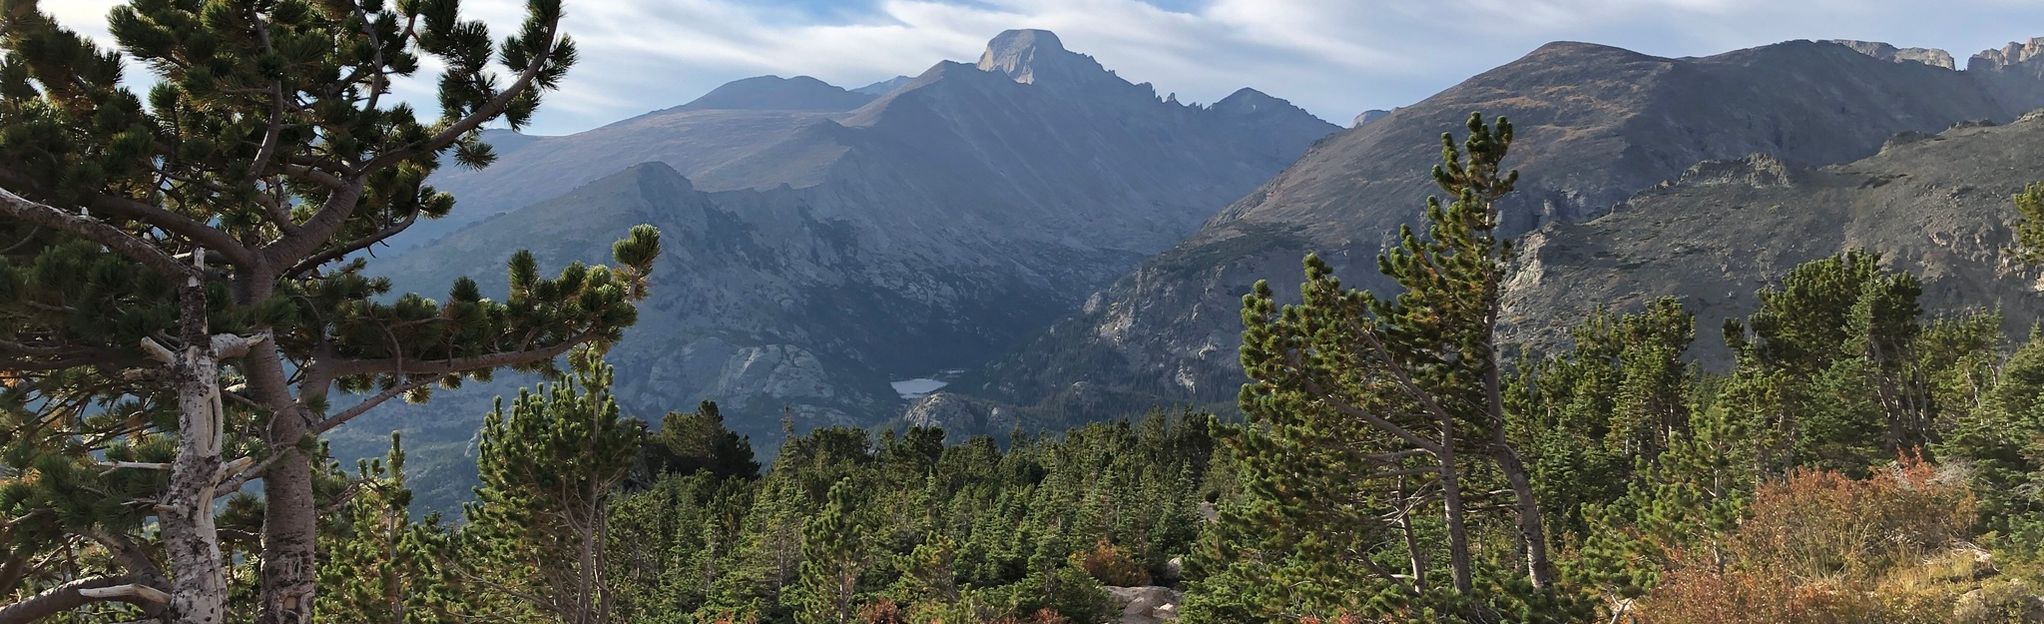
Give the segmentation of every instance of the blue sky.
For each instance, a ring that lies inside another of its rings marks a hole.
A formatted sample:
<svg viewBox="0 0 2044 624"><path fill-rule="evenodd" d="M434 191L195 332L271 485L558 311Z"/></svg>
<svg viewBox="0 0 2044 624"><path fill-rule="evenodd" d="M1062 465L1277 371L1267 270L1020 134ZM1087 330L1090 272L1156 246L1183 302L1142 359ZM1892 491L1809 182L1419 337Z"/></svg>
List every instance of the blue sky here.
<svg viewBox="0 0 2044 624"><path fill-rule="evenodd" d="M922 70L939 60L973 60L989 38L1008 27L1055 30L1069 49L1091 54L1132 82L1149 82L1187 102L1211 102L1245 85L1288 99L1331 121L1344 124L1362 110L1406 105L1552 40L1573 40L1609 44L1664 56L1702 55L1790 39L1852 38L1950 50L1960 61L1983 49L2044 34L2044 0L567 0L566 30L578 39L583 55L561 93L552 94L529 132L561 135L687 101L727 81L760 74L810 75L848 88ZM73 27L104 39L103 15L118 0L43 0L43 8ZM522 0L465 0L465 9L507 33L522 17ZM422 84L408 86L418 103L430 105Z"/></svg>

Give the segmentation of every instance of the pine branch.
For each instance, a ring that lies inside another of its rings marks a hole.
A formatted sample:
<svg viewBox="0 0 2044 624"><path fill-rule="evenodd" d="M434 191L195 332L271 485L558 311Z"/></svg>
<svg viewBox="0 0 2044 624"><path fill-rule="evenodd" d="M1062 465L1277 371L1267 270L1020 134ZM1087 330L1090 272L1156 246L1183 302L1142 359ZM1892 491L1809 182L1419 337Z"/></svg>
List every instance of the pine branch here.
<svg viewBox="0 0 2044 624"><path fill-rule="evenodd" d="M201 246L218 251L233 261L240 262L254 259L245 246L226 233L201 222L149 203L129 198L109 195L94 195L87 205L94 212L132 219L174 234L185 236ZM29 177L4 169L0 169L0 183L20 189L31 189L37 186Z"/></svg>
<svg viewBox="0 0 2044 624"><path fill-rule="evenodd" d="M1362 419L1376 427L1399 438L1409 444L1430 454L1438 454L1441 448L1439 444L1433 443L1394 423L1378 415L1354 406L1337 398L1308 376L1301 376L1302 381L1307 391L1331 407L1344 414Z"/></svg>
<svg viewBox="0 0 2044 624"><path fill-rule="evenodd" d="M533 81L553 58L560 45L558 31L559 15L558 11L545 29L545 37L548 42L546 50L532 57L513 83L488 102L428 139L381 154L358 169L361 173L372 172L406 159L440 150L460 139L465 134L500 115L519 97L532 86Z"/></svg>
<svg viewBox="0 0 2044 624"><path fill-rule="evenodd" d="M416 378L393 386L317 423L312 430L313 435L322 434L363 414L388 400L439 381L440 376Z"/></svg>
<svg viewBox="0 0 2044 624"><path fill-rule="evenodd" d="M284 272L283 276L296 276L329 262L343 259L348 255L368 248L404 231L416 223L418 212L413 212L398 222L390 225L379 231L300 261Z"/></svg>
<svg viewBox="0 0 2044 624"><path fill-rule="evenodd" d="M0 188L0 216L6 217L71 233L87 240L98 243L112 251L151 268L166 277L202 279L204 275L195 267L178 261L169 254L149 243L103 222L25 198L5 188Z"/></svg>
<svg viewBox="0 0 2044 624"><path fill-rule="evenodd" d="M286 447L280 449L265 459L251 464L252 457L242 457L228 466L222 466L221 479L215 486L216 495L221 496L230 495L238 491L249 482L262 475L274 464L286 454L296 452L296 448Z"/></svg>

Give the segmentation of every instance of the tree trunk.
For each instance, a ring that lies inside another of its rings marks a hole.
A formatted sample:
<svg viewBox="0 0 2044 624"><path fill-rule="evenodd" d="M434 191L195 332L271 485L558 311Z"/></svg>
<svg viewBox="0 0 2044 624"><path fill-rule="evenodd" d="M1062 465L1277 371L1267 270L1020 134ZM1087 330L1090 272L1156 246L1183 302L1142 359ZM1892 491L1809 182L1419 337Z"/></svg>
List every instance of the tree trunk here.
<svg viewBox="0 0 2044 624"><path fill-rule="evenodd" d="M318 512L312 481L312 467L309 454L297 449L311 433L312 417L300 395L323 399L331 380L322 373L314 373L322 364L316 360L308 364L296 396L283 366L284 356L273 340L252 345L241 366L256 399L272 411L265 442L273 456L261 476L265 503L257 613L257 624L308 624L312 622L316 580L315 550ZM275 279L266 266L245 270L234 286L238 304L253 305L269 298L274 293Z"/></svg>
<svg viewBox="0 0 2044 624"><path fill-rule="evenodd" d="M214 516L215 490L223 463L224 426L219 387L219 358L208 330L206 297L202 286L194 277L180 292L183 348L174 355L157 345L150 349L157 358L171 364L179 411L178 449L171 465L169 487L156 510L161 526L166 555L171 569L169 620L177 624L219 624L225 622L228 591Z"/></svg>
<svg viewBox="0 0 2044 624"><path fill-rule="evenodd" d="M1452 579L1458 593L1466 595L1473 593L1472 567L1469 550L1464 506L1459 487L1455 448L1455 423L1444 415L1440 418L1441 434L1441 450L1439 454L1443 509L1449 544Z"/></svg>
<svg viewBox="0 0 2044 624"><path fill-rule="evenodd" d="M272 344L264 343L249 358L247 375L263 401L274 411L269 425L268 444L276 456L263 474L265 504L258 624L305 624L312 621L316 577L315 548L317 528L317 503L314 497L309 453L294 450L310 431L309 415L290 393L281 364L281 356Z"/></svg>
<svg viewBox="0 0 2044 624"><path fill-rule="evenodd" d="M1514 494L1518 529L1531 584L1537 588L1549 587L1554 583L1555 573L1547 552L1542 513L1527 470L1510 442L1504 409L1503 386L1497 354L1495 329L1499 312L1500 298L1497 293L1498 273L1493 273L1488 292L1490 307L1485 319L1485 356L1483 377L1485 387L1491 448L1488 454L1499 466Z"/></svg>
<svg viewBox="0 0 2044 624"><path fill-rule="evenodd" d="M1423 594L1428 590L1428 584L1425 553L1413 524L1411 514L1413 506L1408 501L1411 495L1406 485L1406 477L1402 476L1397 479L1395 496L1404 508L1397 516L1397 524L1402 534L1408 554L1408 561L1412 578L1412 585L1416 593Z"/></svg>
<svg viewBox="0 0 2044 624"><path fill-rule="evenodd" d="M1514 494L1519 537L1522 542L1530 581L1535 588L1550 587L1555 581L1555 574L1547 549L1544 532L1543 513L1535 496L1529 476L1519 456L1503 438L1505 434L1501 428L1493 431L1497 446L1496 459Z"/></svg>
<svg viewBox="0 0 2044 624"><path fill-rule="evenodd" d="M577 555L579 572L576 576L575 600L571 606L574 610L570 619L575 624L600 624L596 617L598 609L596 594L600 591L597 567L600 549L597 532L599 515L595 509L598 494L595 482L589 482L583 494L587 497L584 502L592 507L584 510L573 510L569 513L586 512L587 525L583 528Z"/></svg>

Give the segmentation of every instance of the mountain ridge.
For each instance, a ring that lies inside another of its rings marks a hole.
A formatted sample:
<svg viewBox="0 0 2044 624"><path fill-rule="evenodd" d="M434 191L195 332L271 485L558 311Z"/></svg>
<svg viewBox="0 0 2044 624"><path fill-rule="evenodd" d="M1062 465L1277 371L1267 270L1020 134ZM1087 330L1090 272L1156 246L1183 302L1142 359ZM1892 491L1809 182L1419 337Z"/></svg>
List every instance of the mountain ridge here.
<svg viewBox="0 0 2044 624"><path fill-rule="evenodd" d="M1639 191L1679 176L1694 163L1764 152L1801 166L1848 162L1872 155L1899 132L1939 132L1958 122L2014 118L2012 101L2044 104L2044 93L2028 95L2021 89L2042 84L1991 72L1962 72L1919 62L1900 63L1832 42L1792 41L1705 57L1665 58L1584 42L1554 42L1415 104L1329 137L1279 175L1219 213L1191 237L1091 296L1081 310L951 391L1002 404L1027 406L1045 400L1090 404L1066 398L1080 382L1097 392L1146 395L1152 403L1224 402L1241 382L1234 355L1239 341L1238 299L1256 279L1268 278L1279 293L1291 291L1299 279L1299 258L1316 250L1353 286L1381 288L1374 257L1401 225L1412 222L1432 186L1427 170L1438 154L1441 131L1459 128L1472 110L1511 118L1518 133L1509 165L1524 173L1517 192L1505 199L1505 234L1518 235L1547 223L1593 220ZM1106 413L1077 413L1072 420L1114 416Z"/></svg>
<svg viewBox="0 0 2044 624"><path fill-rule="evenodd" d="M816 113L735 97L750 110L669 109L572 137L535 140L507 153L503 161L458 185L524 185L505 197L559 197L504 211L387 262L398 285L442 285L463 274L497 287L508 251L528 243L544 264L593 260L614 234L641 220L670 233L641 322L610 356L618 365L617 395L629 406L651 410L717 399L736 428L771 446L785 411L801 429L825 425L869 425L891 417L906 405L887 382L981 363L1077 306L1082 296L1146 257L1177 242L1226 203L1274 174L1315 141L1338 129L1279 98L1248 89L1211 108L1173 103L1108 71L1090 57L1066 50L1049 34L1012 30L989 43L990 68L947 60L849 111ZM663 151L672 140L729 139L715 161L701 151ZM771 93L792 83L803 98L820 90L805 80L773 79L735 93ZM774 130L765 142L718 131L717 124L759 124ZM640 161L602 174L579 159L601 152L610 163ZM536 189L572 184L566 195Z"/></svg>

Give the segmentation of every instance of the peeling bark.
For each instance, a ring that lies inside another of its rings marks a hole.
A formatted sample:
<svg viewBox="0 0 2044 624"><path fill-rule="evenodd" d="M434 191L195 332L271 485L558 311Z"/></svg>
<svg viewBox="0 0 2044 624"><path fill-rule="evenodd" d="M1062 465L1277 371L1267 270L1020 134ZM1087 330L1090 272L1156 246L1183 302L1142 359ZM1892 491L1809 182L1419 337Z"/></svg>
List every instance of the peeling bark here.
<svg viewBox="0 0 2044 624"><path fill-rule="evenodd" d="M221 624L227 620L227 584L214 515L217 480L223 463L224 419L219 386L220 347L245 349L245 344L215 338L208 333L206 296L200 280L192 277L181 291L181 328L186 345L175 353L146 339L143 349L170 366L177 396L179 415L178 449L171 467L170 484L156 510L162 528L163 542L172 573L167 616L175 624ZM194 253L195 262L202 262L203 253Z"/></svg>

